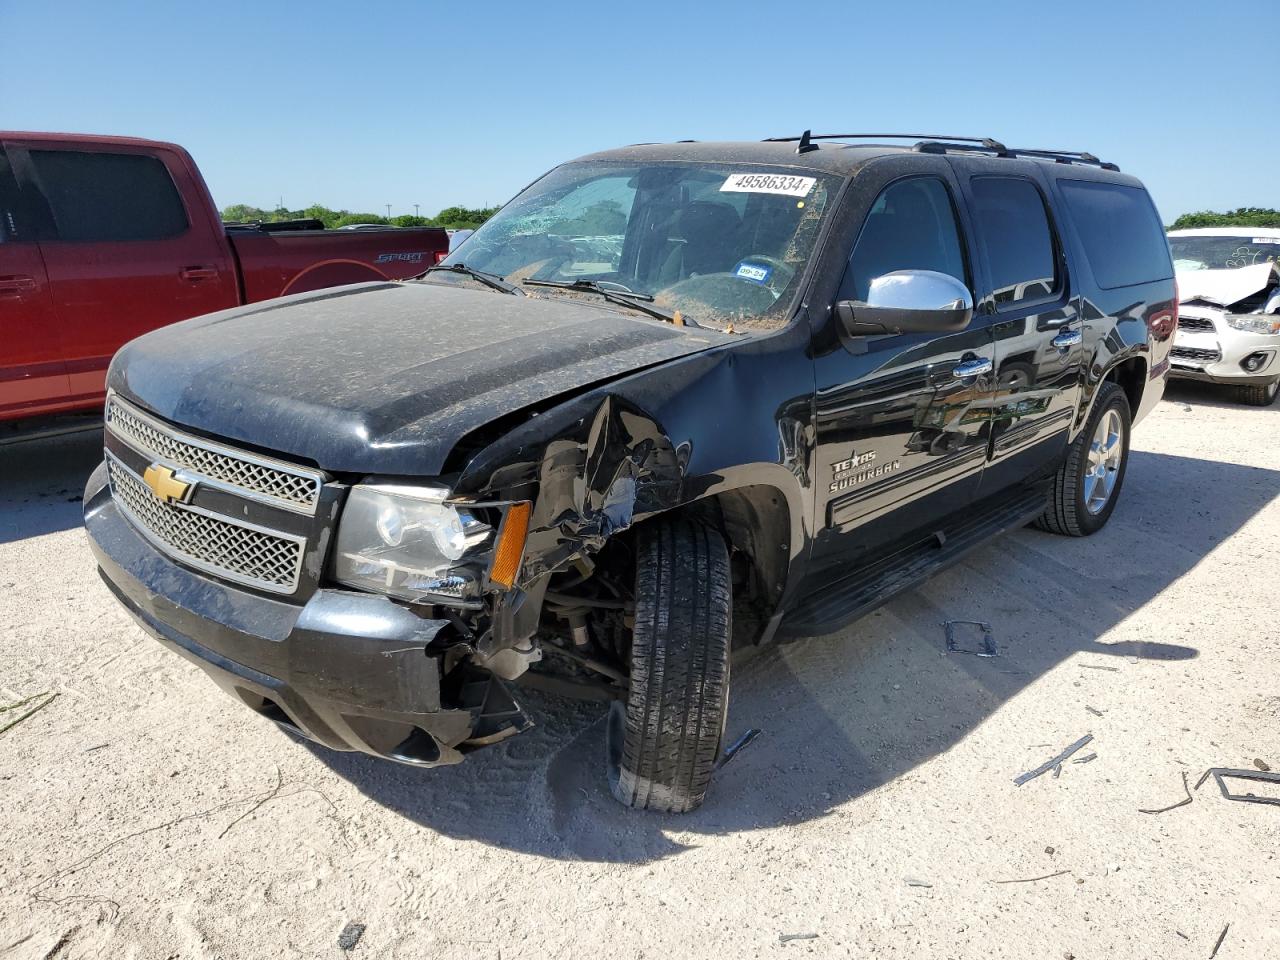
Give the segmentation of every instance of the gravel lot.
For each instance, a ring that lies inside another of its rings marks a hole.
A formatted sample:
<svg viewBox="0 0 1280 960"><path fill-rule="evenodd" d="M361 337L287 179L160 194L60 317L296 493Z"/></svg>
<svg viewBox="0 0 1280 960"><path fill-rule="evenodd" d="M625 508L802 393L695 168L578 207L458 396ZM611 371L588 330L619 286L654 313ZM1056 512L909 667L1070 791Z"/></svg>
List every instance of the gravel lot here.
<svg viewBox="0 0 1280 960"><path fill-rule="evenodd" d="M1280 957L1280 807L1228 802L1209 781L1188 805L1158 815L1138 812L1175 803L1208 766L1280 768L1280 665L1275 546L1280 529L1280 410L1230 406L1209 389L1176 387L1138 431L1123 500L1104 533L1078 542L1021 530L843 632L766 653L736 670L729 735L760 726L765 734L722 771L704 810L685 817L628 814L609 798L598 768L603 739L600 707L528 695L538 728L452 768L423 772L302 744L224 696L198 670L144 637L98 579L80 525L79 492L99 453L92 434L0 448L0 706L49 690L60 695L0 738L0 958L342 958L339 935L350 922L366 926L350 956L407 958L742 957L1207 958L1227 923L1219 959ZM944 652L941 620L989 620L1002 655L994 660ZM1016 787L1013 780L1089 732L1096 758Z"/></svg>

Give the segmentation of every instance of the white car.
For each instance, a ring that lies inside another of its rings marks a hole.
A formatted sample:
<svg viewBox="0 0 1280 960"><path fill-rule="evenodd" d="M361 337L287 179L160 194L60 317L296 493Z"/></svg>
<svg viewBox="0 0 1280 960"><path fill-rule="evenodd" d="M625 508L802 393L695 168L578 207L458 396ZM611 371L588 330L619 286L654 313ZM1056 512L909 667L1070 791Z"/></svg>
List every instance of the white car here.
<svg viewBox="0 0 1280 960"><path fill-rule="evenodd" d="M1265 407L1275 401L1280 385L1280 228L1220 227L1169 231L1169 239L1177 278L1180 302L1179 321L1170 360L1170 377L1234 386L1239 401Z"/></svg>

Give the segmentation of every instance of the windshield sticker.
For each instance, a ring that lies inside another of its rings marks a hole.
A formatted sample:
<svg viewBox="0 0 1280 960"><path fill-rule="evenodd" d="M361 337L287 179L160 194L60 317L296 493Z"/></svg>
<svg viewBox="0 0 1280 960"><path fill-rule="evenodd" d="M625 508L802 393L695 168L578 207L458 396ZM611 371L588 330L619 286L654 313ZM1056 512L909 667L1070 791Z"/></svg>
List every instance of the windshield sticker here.
<svg viewBox="0 0 1280 960"><path fill-rule="evenodd" d="M735 267L734 274L737 278L762 285L767 283L773 271L773 267L742 261Z"/></svg>
<svg viewBox="0 0 1280 960"><path fill-rule="evenodd" d="M735 192L764 193L798 197L805 197L811 192L816 182L816 178L799 176L768 174L753 174L743 173L730 175L720 189L721 192Z"/></svg>
<svg viewBox="0 0 1280 960"><path fill-rule="evenodd" d="M1260 238L1256 237L1251 240L1251 244L1280 244L1280 237L1262 237Z"/></svg>

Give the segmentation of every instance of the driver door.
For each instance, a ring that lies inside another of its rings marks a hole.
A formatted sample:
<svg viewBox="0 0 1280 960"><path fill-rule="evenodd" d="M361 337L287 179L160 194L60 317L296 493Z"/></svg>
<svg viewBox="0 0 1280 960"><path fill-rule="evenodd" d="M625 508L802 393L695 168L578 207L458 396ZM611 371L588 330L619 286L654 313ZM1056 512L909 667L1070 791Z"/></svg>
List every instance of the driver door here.
<svg viewBox="0 0 1280 960"><path fill-rule="evenodd" d="M919 532L923 536L944 517L966 507L976 496L988 449L988 425L982 409L992 390L993 335L982 316L975 315L967 330L947 333L913 333L860 337L840 336L833 347L815 357L817 466L814 571L818 579L834 581L860 562ZM901 163L889 167L899 177L867 188L868 205L857 238L853 243L836 300L864 300L872 278L900 269L934 270L954 276L974 291L970 232L953 173L945 162L924 157L914 160L912 174L904 177ZM816 342L834 343L831 335L818 335ZM832 309L827 322L836 323Z"/></svg>

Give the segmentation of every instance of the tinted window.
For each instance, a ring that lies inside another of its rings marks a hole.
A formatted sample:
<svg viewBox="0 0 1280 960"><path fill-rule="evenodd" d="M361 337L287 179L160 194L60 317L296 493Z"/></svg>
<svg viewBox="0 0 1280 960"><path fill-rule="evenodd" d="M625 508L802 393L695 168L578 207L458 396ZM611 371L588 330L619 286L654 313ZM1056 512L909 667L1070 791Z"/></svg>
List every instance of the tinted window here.
<svg viewBox="0 0 1280 960"><path fill-rule="evenodd" d="M1061 179L1060 183L1071 218L1078 231L1095 278L1100 287L1108 289L1173 277L1173 271L1164 232L1151 199L1143 188L1119 184Z"/></svg>
<svg viewBox="0 0 1280 960"><path fill-rule="evenodd" d="M1058 287L1055 246L1041 193L1030 180L1011 177L978 177L971 182L978 233L989 265L994 299L1000 305L1048 298Z"/></svg>
<svg viewBox="0 0 1280 960"><path fill-rule="evenodd" d="M933 178L914 178L892 184L883 191L872 206L851 255L837 299L865 301L872 279L896 270L911 269L931 270L947 274L967 284L962 244L949 192L943 181Z"/></svg>
<svg viewBox="0 0 1280 960"><path fill-rule="evenodd" d="M58 239L65 241L117 241L162 239L178 235L186 230L188 223L180 197L165 166L156 157L128 154L32 150L30 157L38 179L50 207Z"/></svg>
<svg viewBox="0 0 1280 960"><path fill-rule="evenodd" d="M19 235L18 218L18 194L16 182L5 153L0 149L0 242L17 239Z"/></svg>

